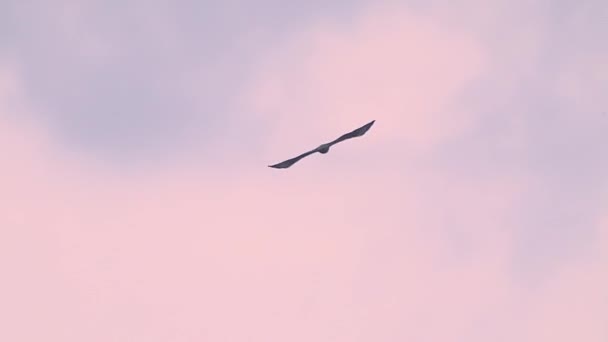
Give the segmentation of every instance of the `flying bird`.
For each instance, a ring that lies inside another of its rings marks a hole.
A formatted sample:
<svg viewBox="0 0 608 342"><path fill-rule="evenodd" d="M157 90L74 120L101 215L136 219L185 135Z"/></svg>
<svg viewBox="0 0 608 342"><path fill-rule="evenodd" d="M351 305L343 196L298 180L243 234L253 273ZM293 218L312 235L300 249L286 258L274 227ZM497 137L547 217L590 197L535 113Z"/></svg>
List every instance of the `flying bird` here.
<svg viewBox="0 0 608 342"><path fill-rule="evenodd" d="M281 169L288 168L303 158L308 156L317 152L324 154L326 154L333 145L348 139L363 136L371 127L374 124L375 120L373 120L365 125L341 136L338 138L328 143L323 144L318 147L314 149L304 153L298 156L279 163L274 165L269 165L269 167L274 168Z"/></svg>

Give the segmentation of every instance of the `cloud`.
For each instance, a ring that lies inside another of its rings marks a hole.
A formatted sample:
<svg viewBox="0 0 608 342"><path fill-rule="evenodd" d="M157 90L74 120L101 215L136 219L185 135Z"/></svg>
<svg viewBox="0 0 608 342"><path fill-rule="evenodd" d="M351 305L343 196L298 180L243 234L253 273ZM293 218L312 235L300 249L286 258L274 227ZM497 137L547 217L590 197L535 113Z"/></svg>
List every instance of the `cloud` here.
<svg viewBox="0 0 608 342"><path fill-rule="evenodd" d="M23 64L23 82L27 88L30 100L46 110L34 113L36 120L43 120L64 144L112 164L162 162L188 145L202 156L212 155L214 144L223 142L223 137L238 130L245 119L240 112L232 112L232 103L244 80L249 78L252 63L260 56L268 45L320 13L326 15L350 8L354 3L350 1L327 6L325 2L313 1L286 7L277 5L276 0L216 2L182 1L177 5L159 1L133 1L127 6L116 6L103 1L82 2L71 0L62 0L60 6L41 1L24 4L18 1L7 1L2 8L0 55L12 55ZM317 8L323 2L324 12Z"/></svg>
<svg viewBox="0 0 608 342"><path fill-rule="evenodd" d="M586 341L604 341L608 336L608 329L605 323L605 319L608 315L608 293L606 289L608 285L608 255L606 251L608 244L608 226L603 218L597 225L595 230L596 236L594 241L585 254L563 265L559 273L545 286L539 289L529 296L530 310L524 315L525 319L523 339L533 341L541 340L568 341L575 339L582 339Z"/></svg>
<svg viewBox="0 0 608 342"><path fill-rule="evenodd" d="M329 139L338 132L377 119L377 125L373 128L379 132L369 139L375 142L385 141L398 142L406 149L425 150L466 129L471 123L471 114L458 107L458 99L468 85L481 75L485 68L485 51L470 36L401 7L372 6L363 11L350 22L339 24L321 21L271 53L261 66L244 103L254 109L261 118L274 126L272 141L284 141L288 138L298 146L304 146L303 135L310 136L311 131L320 138Z"/></svg>
<svg viewBox="0 0 608 342"><path fill-rule="evenodd" d="M347 26L334 26L325 21L278 47L242 97L241 108L256 108L260 126L271 127L264 153L246 156L232 147L213 167L187 155L166 165L137 169L115 168L63 145L45 121L30 120L41 110L30 97L20 69L9 63L0 67L0 111L0 153L0 189L0 268L4 281L0 285L0 321L5 322L0 341L130 341L241 341L246 340L289 341L470 341L605 340L607 245L604 202L588 195L579 203L600 208L601 220L584 211L593 239L585 243L581 253L570 254L540 281L532 283L514 265L521 256L521 221L554 217L556 209L537 205L549 195L532 162L500 169L513 161L501 154L483 163L470 157L479 145L462 147L487 118L478 113L459 111L454 120L449 107L467 108L461 97L476 78L488 72L488 52L476 39L403 9L374 7ZM363 110L382 109L370 134L330 155L312 158L285 172L268 169L260 160L292 152L299 147L368 120L368 113L347 103L354 97ZM517 117L517 147L527 152L531 136L529 122ZM552 190L550 203L573 203L574 195ZM408 103L418 111L404 112L399 89L417 94ZM408 74L423 74L439 70L417 88ZM408 55L420 69L398 61ZM419 49L392 42L414 41ZM366 85L384 84L384 92ZM531 226L544 232L552 226Z"/></svg>
<svg viewBox="0 0 608 342"><path fill-rule="evenodd" d="M450 262L443 249L451 244L435 232L425 233L434 212L422 211L416 200L423 190L406 181L395 188L395 178L379 179L376 174L356 174L354 179L324 180L320 177L291 182L253 172L235 182L198 170L181 169L136 179L126 179L102 169L92 173L90 164L62 152L52 141L41 139L36 128L2 122L3 131L16 133L2 148L3 163L13 169L2 178L2 206L7 214L0 217L2 261L4 271L2 320L10 327L2 332L3 339L31 341L44 337L53 340L126 340L136 338L159 341L171 338L185 339L238 340L250 338L306 340L366 340L375 335L381 340L407 336L467 335L470 330L464 329L499 294L505 291L503 280L505 242L491 235L470 243L475 246L494 241L472 254L485 256L484 260L472 257ZM467 215L453 220L462 224L479 224L487 219ZM465 196L481 210L490 209L478 195ZM487 212L502 213L501 206ZM416 323L402 325L402 318ZM462 192L454 191L452 196L463 196ZM492 254L491 246L502 252ZM446 330L434 330L440 324Z"/></svg>
<svg viewBox="0 0 608 342"><path fill-rule="evenodd" d="M0 246L5 281L2 285L3 307L0 314L9 328L2 331L2 339L33 341L42 337L52 340L118 340L141 339L159 341L174 338L182 340L239 340L248 339L285 340L364 340L379 333L382 340L400 336L424 336L437 324L447 324L446 332L466 335L459 323L467 324L496 292L488 287L502 277L499 266L482 288L488 290L474 302L465 299L480 269L488 269L471 258L451 263L443 248L452 244L442 238L433 217L437 212L423 210L435 196L427 188L437 178L403 178L404 173L385 173L368 167L341 177L319 172L282 174L268 172L268 168L251 169L245 163L239 178L226 177L212 169L185 164L132 176L104 166L67 150L34 121L1 120L0 127L4 141L0 149L5 172L0 180L3 189ZM455 187L444 208L458 196L463 196L486 212L502 216L504 204L480 200L480 196L502 190L491 185L486 193L463 193L464 187ZM488 221L469 213L451 219L463 225ZM504 253L503 242L490 235L470 244L491 243ZM465 301L472 309L454 324L453 315ZM401 316L418 320L419 325L400 326ZM446 311L436 322L429 313L441 306ZM455 274L463 280L454 288L444 287ZM505 263L501 257L493 257L490 265ZM473 252L486 255L487 248ZM472 230L463 233L472 238Z"/></svg>

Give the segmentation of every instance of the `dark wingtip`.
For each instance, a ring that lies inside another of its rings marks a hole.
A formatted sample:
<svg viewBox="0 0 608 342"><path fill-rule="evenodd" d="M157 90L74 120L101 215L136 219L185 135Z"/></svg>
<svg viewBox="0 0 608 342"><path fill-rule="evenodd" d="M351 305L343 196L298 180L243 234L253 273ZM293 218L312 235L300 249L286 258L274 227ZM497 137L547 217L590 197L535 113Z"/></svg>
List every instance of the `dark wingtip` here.
<svg viewBox="0 0 608 342"><path fill-rule="evenodd" d="M363 126L364 127L366 127L365 131L366 129L366 131L370 129L374 124L376 120L372 120L372 121Z"/></svg>

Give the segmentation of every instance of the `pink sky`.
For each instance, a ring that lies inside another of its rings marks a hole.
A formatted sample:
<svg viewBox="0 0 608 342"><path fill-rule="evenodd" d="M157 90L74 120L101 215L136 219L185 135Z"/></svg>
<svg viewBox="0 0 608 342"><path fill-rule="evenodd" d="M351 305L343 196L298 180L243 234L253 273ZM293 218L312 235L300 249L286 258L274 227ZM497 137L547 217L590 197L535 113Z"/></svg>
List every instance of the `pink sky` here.
<svg viewBox="0 0 608 342"><path fill-rule="evenodd" d="M380 341L501 341L604 342L608 340L608 229L607 129L606 100L597 94L608 84L607 48L585 46L564 58L564 68L534 71L549 49L553 27L535 27L539 6L521 7L522 23L508 32L504 17L520 11L497 0L493 10L448 15L453 6L439 5L422 10L400 5L353 4L350 20L336 20L330 14L311 18L255 51L257 58L248 62L249 73L226 99L231 116L217 119L223 129L204 139L184 133L182 144L170 142L173 158L124 165L118 151L115 160L80 141L69 139L58 112L79 109L40 98L39 88L30 81L32 65L8 48L0 56L0 257L0 341ZM74 5L59 22L92 30L82 45L74 32L66 46L75 45L86 63L111 65L124 57L121 43L92 29ZM266 167L374 119L378 121L366 136L332 148L328 155L313 155L285 171ZM188 97L224 86L221 70L241 67L226 59L219 70L202 63L180 83ZM158 4L138 24L166 39L176 57L184 53L186 42L174 41L176 22L162 16L169 10ZM565 21L573 38L608 27L588 27L594 11L582 5ZM248 47L264 33L249 32L240 41ZM203 110L206 96L187 103L193 111ZM136 93L122 104L145 100L148 93ZM492 38L511 31L502 48ZM142 115L142 126L156 119ZM549 113L557 101L562 112ZM133 134L162 134L134 129ZM476 0L462 3L477 8ZM58 82L68 90L74 85ZM170 59L177 66L183 59Z"/></svg>

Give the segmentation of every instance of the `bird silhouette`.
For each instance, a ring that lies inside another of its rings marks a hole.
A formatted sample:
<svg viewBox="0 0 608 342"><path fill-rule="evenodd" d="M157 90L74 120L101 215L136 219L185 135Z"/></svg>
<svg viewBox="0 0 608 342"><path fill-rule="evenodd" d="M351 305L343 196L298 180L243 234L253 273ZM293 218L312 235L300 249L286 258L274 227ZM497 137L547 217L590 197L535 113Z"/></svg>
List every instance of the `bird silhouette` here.
<svg viewBox="0 0 608 342"><path fill-rule="evenodd" d="M375 122L375 119L363 126L343 135L336 139L328 143L323 144L318 147L314 149L304 153L298 156L284 161L273 165L268 166L272 168L281 169L288 168L300 160L310 155L318 152L322 154L328 153L330 148L334 145L345 140L357 137L363 136L372 126Z"/></svg>

